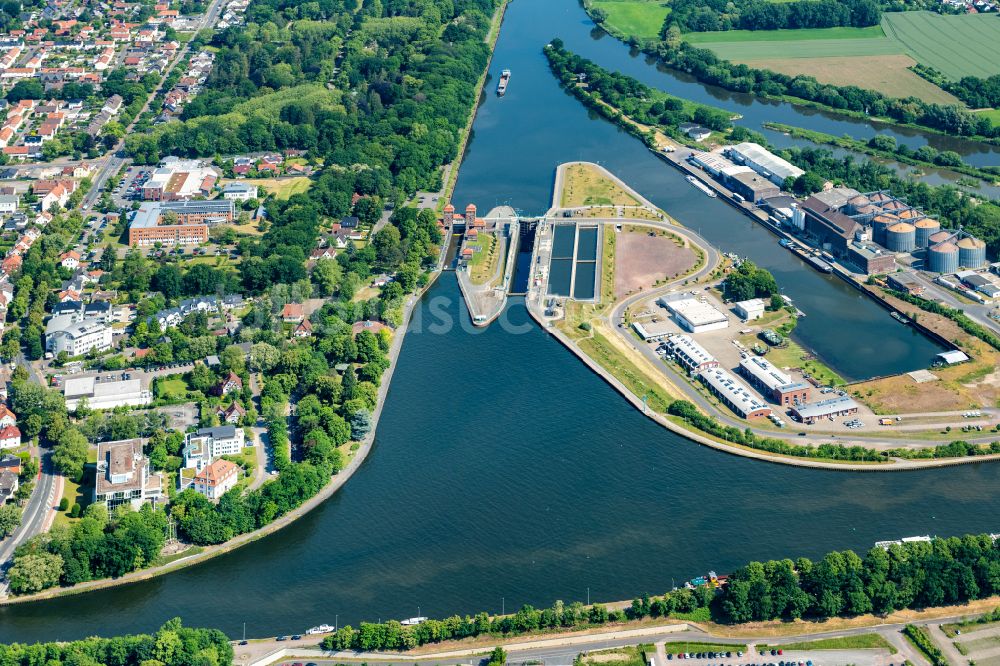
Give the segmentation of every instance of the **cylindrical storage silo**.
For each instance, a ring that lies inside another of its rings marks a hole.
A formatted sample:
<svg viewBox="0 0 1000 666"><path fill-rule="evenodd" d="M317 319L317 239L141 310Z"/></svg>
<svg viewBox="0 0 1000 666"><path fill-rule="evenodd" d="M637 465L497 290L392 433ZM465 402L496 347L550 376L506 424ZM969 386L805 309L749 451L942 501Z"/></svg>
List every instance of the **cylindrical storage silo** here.
<svg viewBox="0 0 1000 666"><path fill-rule="evenodd" d="M889 227L886 231L886 247L889 251L902 253L911 252L915 247L915 229L913 225L904 222L900 222Z"/></svg>
<svg viewBox="0 0 1000 666"><path fill-rule="evenodd" d="M943 230L931 234L929 238L929 245L933 246L944 241L951 240L955 233Z"/></svg>
<svg viewBox="0 0 1000 666"><path fill-rule="evenodd" d="M873 241L884 247L886 245L887 229L900 221L894 215L882 214L874 217L872 223L872 237Z"/></svg>
<svg viewBox="0 0 1000 666"><path fill-rule="evenodd" d="M867 197L863 195L858 195L848 200L848 205L853 209L855 213L860 212L861 207L869 206L871 203Z"/></svg>
<svg viewBox="0 0 1000 666"><path fill-rule="evenodd" d="M942 273L953 273L957 271L959 266L959 249L954 243L946 241L930 247L927 254L929 270L933 272Z"/></svg>
<svg viewBox="0 0 1000 666"><path fill-rule="evenodd" d="M957 244L959 251L958 261L960 266L972 269L979 268L986 262L986 246L984 242L971 236L959 240Z"/></svg>
<svg viewBox="0 0 1000 666"><path fill-rule="evenodd" d="M916 230L916 246L919 248L927 248L930 244L930 240L931 236L940 230L940 223L936 220L929 218L925 218L917 221L914 225Z"/></svg>

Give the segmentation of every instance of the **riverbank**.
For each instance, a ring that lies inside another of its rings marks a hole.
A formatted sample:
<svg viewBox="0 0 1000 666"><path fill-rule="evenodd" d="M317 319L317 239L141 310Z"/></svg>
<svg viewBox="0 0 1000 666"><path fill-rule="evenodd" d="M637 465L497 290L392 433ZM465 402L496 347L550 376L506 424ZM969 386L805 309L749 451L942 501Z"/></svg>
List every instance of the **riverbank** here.
<svg viewBox="0 0 1000 666"><path fill-rule="evenodd" d="M794 138L802 138L817 144L841 148L864 154L870 157L924 168L941 169L972 177L994 186L1000 176L989 168L979 168L965 163L955 164L940 164L916 158L911 150L905 153L877 148L869 142L865 142L846 135L839 137L830 134L775 122L766 122L763 127L785 134Z"/></svg>
<svg viewBox="0 0 1000 666"><path fill-rule="evenodd" d="M298 507L263 527L236 537L224 543L205 547L197 553L177 559L165 564L136 571L117 578L88 581L69 587L54 587L33 594L0 598L0 607L74 595L146 581L210 560L270 535L291 524L323 503L338 491L362 465L371 450L399 356L413 313L424 295L440 275L447 252L449 236L442 238L441 249L437 264L424 287L409 297L404 308L402 322L394 333L388 356L389 364L382 376L378 391L376 406L371 416L371 429L352 456L349 463L326 484L318 493ZM492 18L489 43L491 54L495 46L501 23L509 0L504 0ZM467 142L478 107L473 107L462 142L463 147ZM489 68L488 63L478 84L481 89ZM457 154L464 156L464 149Z"/></svg>
<svg viewBox="0 0 1000 666"><path fill-rule="evenodd" d="M748 93L761 100L786 103L803 108L812 109L841 116L903 129L909 129L965 141L990 145L1000 145L1000 137L991 137L979 135L962 135L948 132L938 128L912 122L906 122L887 116L870 115L865 111L834 107L818 101L806 99L787 94L768 93L760 90ZM667 60L656 47L663 43L658 39L644 39L620 31L594 15L594 7L592 2L586 1L582 5L590 18L603 31L612 37L629 45L655 59L663 66L694 77L705 85L715 86L734 93L747 93L746 89L732 86L726 87L721 80L706 80L697 76L698 68L681 69ZM746 68L719 57L717 61L728 68ZM715 53L696 44L689 45L685 41L681 46L692 46L697 50L710 52L714 62ZM884 95L879 91L866 91L881 95L886 104L897 100ZM960 112L970 113L965 106L951 105ZM777 75L769 70L757 70L750 67L750 72L757 71L765 72L769 75ZM740 77L733 76L734 80Z"/></svg>

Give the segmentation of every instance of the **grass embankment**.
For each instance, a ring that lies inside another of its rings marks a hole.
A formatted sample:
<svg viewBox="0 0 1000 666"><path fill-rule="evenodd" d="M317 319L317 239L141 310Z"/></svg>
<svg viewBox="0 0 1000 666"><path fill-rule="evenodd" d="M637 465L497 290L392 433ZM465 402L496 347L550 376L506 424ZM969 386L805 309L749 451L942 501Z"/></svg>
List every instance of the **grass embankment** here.
<svg viewBox="0 0 1000 666"><path fill-rule="evenodd" d="M989 183L995 182L999 175L989 168L981 168L964 163L956 165L938 165L931 161L918 159L911 154L901 154L895 151L878 149L861 140L845 135L840 137L825 133L775 122L768 121L763 124L766 128L785 133L792 137L805 139L818 144L823 144L862 153L875 158L894 161L910 165L933 169L945 169L983 180Z"/></svg>
<svg viewBox="0 0 1000 666"><path fill-rule="evenodd" d="M481 233L475 241L466 241L464 246L477 250L469 261L470 279L473 284L480 285L487 283L494 277L501 260L500 244L495 234Z"/></svg>
<svg viewBox="0 0 1000 666"><path fill-rule="evenodd" d="M665 645L665 651L670 654L708 652L717 652L742 651L744 652L748 649L746 644L713 643L709 642L679 642L675 643L667 642Z"/></svg>
<svg viewBox="0 0 1000 666"><path fill-rule="evenodd" d="M630 391L641 398L646 395L646 405L654 411L664 414L673 401L673 397L662 387L656 376L641 370L635 363L614 347L604 335L595 331L592 337L578 341L578 345L588 356L623 383Z"/></svg>
<svg viewBox="0 0 1000 666"><path fill-rule="evenodd" d="M888 650L890 654L896 654L896 648L877 633L855 635L776 645L765 646L766 649L780 648L787 651L798 650L842 650L865 649L883 649Z"/></svg>
<svg viewBox="0 0 1000 666"><path fill-rule="evenodd" d="M617 183L608 177L595 165L577 163L567 166L564 171L563 187L560 196L560 207L571 208L586 206L639 206L640 202Z"/></svg>

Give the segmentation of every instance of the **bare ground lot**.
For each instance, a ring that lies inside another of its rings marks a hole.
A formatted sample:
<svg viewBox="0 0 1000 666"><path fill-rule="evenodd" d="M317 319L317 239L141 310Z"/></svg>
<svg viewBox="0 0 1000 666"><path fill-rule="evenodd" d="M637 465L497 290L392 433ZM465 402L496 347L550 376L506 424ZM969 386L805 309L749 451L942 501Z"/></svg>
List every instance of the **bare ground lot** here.
<svg viewBox="0 0 1000 666"><path fill-rule="evenodd" d="M650 231L642 227L633 228L625 227L617 236L617 241L614 294L615 301L641 289L648 289L660 281L684 274L694 266L697 260L695 253L690 249L679 245L679 239L662 231L657 231L653 237L649 235Z"/></svg>
<svg viewBox="0 0 1000 666"><path fill-rule="evenodd" d="M955 97L908 70L916 62L906 54L890 55L773 58L745 60L739 61L752 67L770 70L789 75L807 75L815 77L819 82L837 85L855 85L863 88L877 90L889 96L902 98L915 96L928 103L953 104L962 105Z"/></svg>
<svg viewBox="0 0 1000 666"><path fill-rule="evenodd" d="M1000 354L985 343L965 333L952 321L942 316L923 311L909 303L887 296L887 300L900 312L918 316L920 323L946 338L955 341L973 359L968 362L932 370L940 381L918 384L907 374L899 375L853 384L850 388L851 393L881 414L898 414L971 409L995 406L1000 398L1000 374L997 370Z"/></svg>

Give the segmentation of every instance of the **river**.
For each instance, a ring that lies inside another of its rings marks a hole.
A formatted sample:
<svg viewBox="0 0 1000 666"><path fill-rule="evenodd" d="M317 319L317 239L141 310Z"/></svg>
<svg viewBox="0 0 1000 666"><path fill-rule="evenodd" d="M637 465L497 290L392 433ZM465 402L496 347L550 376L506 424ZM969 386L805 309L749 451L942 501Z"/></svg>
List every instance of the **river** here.
<svg viewBox="0 0 1000 666"><path fill-rule="evenodd" d="M276 534L209 562L143 583L37 603L0 608L0 641L58 639L149 630L176 615L190 625L217 627L238 638L244 621L251 637L295 632L339 617L340 623L424 615L435 616L584 599L612 600L661 591L710 569L726 572L752 558L816 556L834 548L868 549L875 540L925 533L945 535L996 530L998 465L985 464L895 474L853 474L801 469L729 456L686 441L645 419L563 347L528 321L522 302L512 302L503 321L473 332L453 275L446 272L425 296L405 341L370 457L341 491L310 514ZM540 52L543 43L558 34L574 49L597 48L604 66L644 68L662 77L618 43L592 37L592 25L574 0L516 0L511 4L492 67L513 69L511 89L503 100L488 96L479 116L455 198L457 207L474 200L483 210L505 200L531 213L547 209L555 164L568 159L600 160L646 196L713 241L771 268L787 292L807 314L797 333L804 344L822 343L825 358L850 377L924 366L936 349L840 282L812 271L777 246L774 238L725 205L701 195L633 138L587 112L556 86Z"/></svg>

